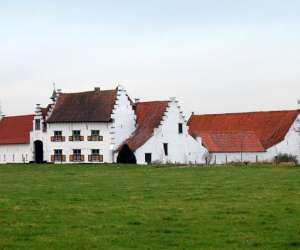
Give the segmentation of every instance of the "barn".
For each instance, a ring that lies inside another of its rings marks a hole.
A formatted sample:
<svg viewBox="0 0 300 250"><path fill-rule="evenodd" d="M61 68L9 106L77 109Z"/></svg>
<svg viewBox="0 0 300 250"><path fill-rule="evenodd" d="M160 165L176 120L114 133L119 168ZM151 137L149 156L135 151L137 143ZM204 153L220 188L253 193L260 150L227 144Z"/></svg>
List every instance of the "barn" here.
<svg viewBox="0 0 300 250"><path fill-rule="evenodd" d="M0 116L0 164L11 163L27 163L32 161L32 155L30 141L30 133L32 129L32 123L34 115L25 115L21 116Z"/></svg>
<svg viewBox="0 0 300 250"><path fill-rule="evenodd" d="M193 114L190 118L188 123L189 127L189 133L195 138L202 138L202 143L209 152L205 157L207 161L218 164L222 164L232 162L272 162L277 155L285 153L295 155L300 161L300 110L289 110L287 111L253 112L243 113L218 114L198 115Z"/></svg>

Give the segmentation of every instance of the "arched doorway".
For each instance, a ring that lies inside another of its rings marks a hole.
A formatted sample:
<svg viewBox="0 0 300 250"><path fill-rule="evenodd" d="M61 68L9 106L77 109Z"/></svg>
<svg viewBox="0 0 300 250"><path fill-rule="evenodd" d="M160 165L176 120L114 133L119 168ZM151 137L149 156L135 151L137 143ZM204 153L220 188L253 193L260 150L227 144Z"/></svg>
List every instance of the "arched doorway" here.
<svg viewBox="0 0 300 250"><path fill-rule="evenodd" d="M35 158L35 163L43 163L44 161L43 143L42 141L38 140L34 142L34 146Z"/></svg>
<svg viewBox="0 0 300 250"><path fill-rule="evenodd" d="M128 164L136 164L137 162L136 158L134 154L127 144L125 144L121 149L119 152L117 159L117 163Z"/></svg>

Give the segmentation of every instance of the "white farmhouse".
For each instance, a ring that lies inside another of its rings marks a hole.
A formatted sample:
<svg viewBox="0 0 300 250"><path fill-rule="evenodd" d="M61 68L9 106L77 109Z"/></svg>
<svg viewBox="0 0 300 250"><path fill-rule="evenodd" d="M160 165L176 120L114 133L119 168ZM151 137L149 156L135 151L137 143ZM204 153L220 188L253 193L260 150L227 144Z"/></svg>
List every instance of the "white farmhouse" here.
<svg viewBox="0 0 300 250"><path fill-rule="evenodd" d="M0 114L0 164L11 163L27 163L31 161L32 157L32 153L30 143L30 132L32 128L33 115L15 116L5 117Z"/></svg>
<svg viewBox="0 0 300 250"><path fill-rule="evenodd" d="M293 110L289 111L281 111L259 112L224 114L200 115L192 115L188 122L190 134L196 138L202 138L202 143L207 149L209 153L206 156L206 160L212 163L221 164L232 162L272 162L278 154L291 154L297 156L300 161L300 110Z"/></svg>
<svg viewBox="0 0 300 250"><path fill-rule="evenodd" d="M75 93L54 93L52 97L53 103L44 109L38 105L35 113L34 122L34 128L31 135L32 147L35 162L74 163L112 163L114 151L135 129L135 116L131 101L123 87L120 86L112 90L102 90L96 87L94 91Z"/></svg>
<svg viewBox="0 0 300 250"><path fill-rule="evenodd" d="M122 163L136 163L140 164L159 163L179 163L183 164L192 163L203 163L203 159L202 155L205 151L205 148L189 135L187 125L184 117L177 100L173 97L168 101L139 102L135 104L136 118L136 129L132 135L124 142L117 152L117 162Z"/></svg>
<svg viewBox="0 0 300 250"><path fill-rule="evenodd" d="M51 104L44 108L37 104L34 115L15 116L7 117L0 115L0 164L11 163L49 162L56 163L136 163L141 164L158 163L199 164L207 162L218 164L223 164L233 162L255 162L272 161L278 154L283 153L295 155L300 161L300 110L224 114L204 115L192 115L187 123L178 101L174 98L164 101L140 102L133 103L126 91L121 85L115 89L109 90L103 90L96 88L92 91L72 93L53 92Z"/></svg>

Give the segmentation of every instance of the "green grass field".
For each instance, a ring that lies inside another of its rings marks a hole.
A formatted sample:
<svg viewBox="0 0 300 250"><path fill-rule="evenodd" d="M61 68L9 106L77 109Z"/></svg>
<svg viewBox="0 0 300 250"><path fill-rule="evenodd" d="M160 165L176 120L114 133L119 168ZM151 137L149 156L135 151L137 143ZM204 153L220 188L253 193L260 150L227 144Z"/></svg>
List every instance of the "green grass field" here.
<svg viewBox="0 0 300 250"><path fill-rule="evenodd" d="M70 166L38 165L17 166L0 166L0 249L136 249L140 250L147 249L188 249L300 249L300 167L226 167L198 168L168 168L121 166Z"/></svg>

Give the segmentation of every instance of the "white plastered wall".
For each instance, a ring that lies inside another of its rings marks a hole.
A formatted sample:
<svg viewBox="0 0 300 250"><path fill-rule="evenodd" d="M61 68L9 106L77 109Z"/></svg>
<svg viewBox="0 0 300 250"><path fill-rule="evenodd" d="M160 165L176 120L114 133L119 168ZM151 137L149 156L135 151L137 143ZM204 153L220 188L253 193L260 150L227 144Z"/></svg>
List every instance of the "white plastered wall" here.
<svg viewBox="0 0 300 250"><path fill-rule="evenodd" d="M27 163L31 161L32 157L31 148L30 149L30 144L14 144L10 145L0 145L0 164L13 163Z"/></svg>
<svg viewBox="0 0 300 250"><path fill-rule="evenodd" d="M118 86L117 91L117 99L114 107L112 116L113 122L111 128L110 128L112 136L112 149L117 149L120 145L122 143L134 132L136 123L136 117L133 108L126 91L122 86Z"/></svg>
<svg viewBox="0 0 300 250"><path fill-rule="evenodd" d="M99 149L102 156L103 154L103 162L108 163L112 163L112 150L110 149L111 145L111 136L110 131L111 123L100 123L97 122L93 123L54 123L48 124L47 137L47 145L46 160L51 163L51 155L54 155L54 149L60 149L63 151L63 155L66 155L66 163L70 163L69 160L69 156L73 154L73 149L80 149L82 155L85 155L85 162L88 163L88 155L90 155L92 149ZM100 136L103 136L103 141L87 141L87 137L91 135L91 130L100 130ZM84 136L84 141L69 141L69 136L72 136L72 130L80 130L82 136ZM51 142L51 138L54 134L54 131L62 131L62 136L65 136L65 142Z"/></svg>

